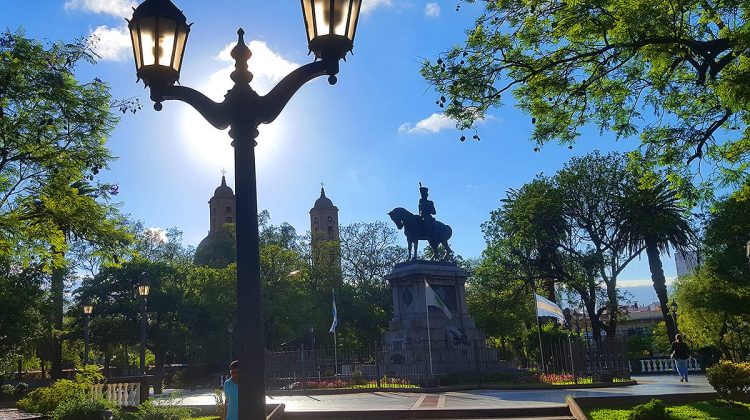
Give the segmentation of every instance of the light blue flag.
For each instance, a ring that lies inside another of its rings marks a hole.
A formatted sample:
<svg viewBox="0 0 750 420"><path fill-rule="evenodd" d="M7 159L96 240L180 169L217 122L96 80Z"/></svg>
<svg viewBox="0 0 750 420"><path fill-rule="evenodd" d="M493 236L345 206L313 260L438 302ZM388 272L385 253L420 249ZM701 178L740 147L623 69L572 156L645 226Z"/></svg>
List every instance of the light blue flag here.
<svg viewBox="0 0 750 420"><path fill-rule="evenodd" d="M335 298L335 292L332 290L333 303L332 310L333 319L332 324L330 328L329 333L335 333L338 323L337 314L337 310Z"/></svg>
<svg viewBox="0 0 750 420"><path fill-rule="evenodd" d="M561 325L566 323L564 315L560 307L551 301L535 293L536 306L537 310L537 316L540 317L544 316L557 318Z"/></svg>

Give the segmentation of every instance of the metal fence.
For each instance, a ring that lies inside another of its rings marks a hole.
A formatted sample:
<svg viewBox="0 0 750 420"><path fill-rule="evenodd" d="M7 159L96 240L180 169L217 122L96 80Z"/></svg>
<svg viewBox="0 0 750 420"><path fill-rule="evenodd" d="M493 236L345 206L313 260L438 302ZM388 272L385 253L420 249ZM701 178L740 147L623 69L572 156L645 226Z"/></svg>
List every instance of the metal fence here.
<svg viewBox="0 0 750 420"><path fill-rule="evenodd" d="M609 382L619 380L630 380L630 372L624 339L617 337L604 338L599 341L589 338L577 337L564 339L551 339L543 340L542 347L542 355L544 359L544 366L538 370L551 375L570 375L576 383L581 379L596 382Z"/></svg>
<svg viewBox="0 0 750 420"><path fill-rule="evenodd" d="M620 339L604 340L598 343L591 340L572 340L560 339L544 341L543 348L546 366L533 369L518 369L515 361L501 360L497 350L476 345L452 348L399 350L380 348L351 350L315 349L266 353L266 388L275 390L349 388L383 388L390 389L421 388L446 385L494 383L520 383L539 382L562 383L585 381L604 382L630 379L624 344Z"/></svg>

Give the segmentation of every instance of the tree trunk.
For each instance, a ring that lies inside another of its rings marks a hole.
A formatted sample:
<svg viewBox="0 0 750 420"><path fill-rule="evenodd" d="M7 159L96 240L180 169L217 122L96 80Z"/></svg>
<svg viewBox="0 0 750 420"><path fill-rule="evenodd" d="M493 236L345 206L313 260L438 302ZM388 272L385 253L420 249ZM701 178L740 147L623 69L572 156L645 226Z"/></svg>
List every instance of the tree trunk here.
<svg viewBox="0 0 750 420"><path fill-rule="evenodd" d="M164 373L165 351L159 349L154 352L155 360L155 366L153 372L153 382L154 394L160 394L162 393Z"/></svg>
<svg viewBox="0 0 750 420"><path fill-rule="evenodd" d="M669 342L674 341L677 330L669 308L669 301L665 277L660 258L660 254L655 240L646 239L646 251L654 289L660 304L662 314L666 327Z"/></svg>
<svg viewBox="0 0 750 420"><path fill-rule="evenodd" d="M546 296L545 297L549 300L555 303L557 303L556 299L555 288L555 284L554 279L548 278L543 280L543 282L542 287L545 292Z"/></svg>
<svg viewBox="0 0 750 420"><path fill-rule="evenodd" d="M62 339L61 335L63 327L64 293L64 282L67 272L67 268L58 268L52 271L51 282L51 310L50 319L52 327L51 348L51 379L60 379L63 377L62 366Z"/></svg>

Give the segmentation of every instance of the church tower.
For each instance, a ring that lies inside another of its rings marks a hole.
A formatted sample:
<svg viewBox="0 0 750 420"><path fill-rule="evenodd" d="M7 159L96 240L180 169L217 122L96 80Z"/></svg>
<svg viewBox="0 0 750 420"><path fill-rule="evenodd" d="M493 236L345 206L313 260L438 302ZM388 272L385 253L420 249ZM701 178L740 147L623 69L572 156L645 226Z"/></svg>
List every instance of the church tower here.
<svg viewBox="0 0 750 420"><path fill-rule="evenodd" d="M327 287L333 287L341 282L341 254L339 230L338 209L326 195L322 186L320 196L310 211L312 260L313 276L322 280Z"/></svg>
<svg viewBox="0 0 750 420"><path fill-rule="evenodd" d="M322 241L339 241L338 209L326 195L323 187L321 187L321 194L310 211L312 243L315 244Z"/></svg>
<svg viewBox="0 0 750 420"><path fill-rule="evenodd" d="M207 266L215 268L222 268L236 261L236 246L233 237L224 225L228 223L234 224L236 219L236 202L234 192L226 183L226 178L222 174L221 185L215 189L213 197L208 201L209 207L209 233L199 244L194 255L194 264L202 266Z"/></svg>
<svg viewBox="0 0 750 420"><path fill-rule="evenodd" d="M208 202L210 210L210 227L209 234L223 230L224 223L235 223L235 196L232 189L226 183L225 175L222 175L221 186L217 187L213 196Z"/></svg>

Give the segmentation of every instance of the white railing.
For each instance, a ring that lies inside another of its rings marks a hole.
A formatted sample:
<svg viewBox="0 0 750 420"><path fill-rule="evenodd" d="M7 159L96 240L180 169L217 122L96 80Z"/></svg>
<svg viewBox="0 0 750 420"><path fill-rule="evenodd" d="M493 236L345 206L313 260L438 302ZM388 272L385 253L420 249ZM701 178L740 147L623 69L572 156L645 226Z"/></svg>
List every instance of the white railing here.
<svg viewBox="0 0 750 420"><path fill-rule="evenodd" d="M674 360L669 358L663 358L659 359L643 359L639 360L641 367L641 373L659 373L674 372L676 369ZM688 371L700 371L700 366L696 358L690 358L688 361ZM632 364L630 367L632 373Z"/></svg>
<svg viewBox="0 0 750 420"><path fill-rule="evenodd" d="M94 394L103 398L121 407L128 406L136 406L140 404L140 394L141 384L137 382L133 383L117 383L97 384L93 385L92 390Z"/></svg>

